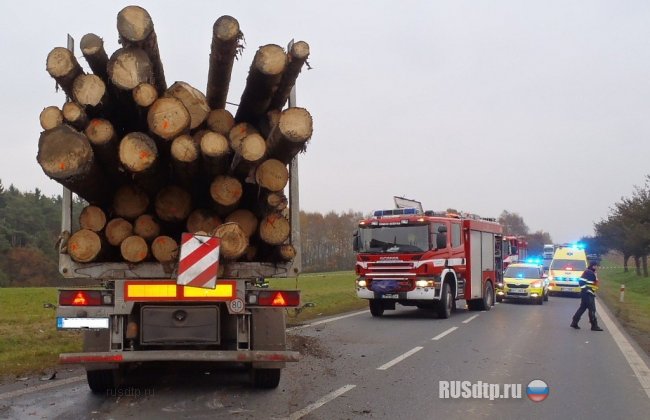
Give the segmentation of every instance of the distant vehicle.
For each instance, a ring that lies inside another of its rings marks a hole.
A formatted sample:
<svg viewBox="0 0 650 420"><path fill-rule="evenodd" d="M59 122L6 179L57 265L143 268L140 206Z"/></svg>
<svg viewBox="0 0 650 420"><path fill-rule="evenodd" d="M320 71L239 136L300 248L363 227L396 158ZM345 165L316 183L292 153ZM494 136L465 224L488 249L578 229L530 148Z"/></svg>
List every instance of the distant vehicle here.
<svg viewBox="0 0 650 420"><path fill-rule="evenodd" d="M584 270L587 268L587 257L585 252L580 244L568 245L559 246L555 251L553 259L549 268L548 280L550 281L549 289L552 294L557 293L566 293L579 294L581 290L579 286L579 279Z"/></svg>
<svg viewBox="0 0 650 420"><path fill-rule="evenodd" d="M553 256L555 249L555 245L551 244L545 244L543 247L543 258L551 260L553 257Z"/></svg>
<svg viewBox="0 0 650 420"><path fill-rule="evenodd" d="M514 263L508 266L504 273L503 287L497 290L497 301L500 302L506 299L528 299L533 301L539 305L542 305L544 301L548 301L548 281L544 274L543 268L539 263Z"/></svg>
<svg viewBox="0 0 650 420"><path fill-rule="evenodd" d="M528 244L524 236L503 236L503 252L502 250L503 258L503 264L506 269L509 264L526 261L527 253Z"/></svg>

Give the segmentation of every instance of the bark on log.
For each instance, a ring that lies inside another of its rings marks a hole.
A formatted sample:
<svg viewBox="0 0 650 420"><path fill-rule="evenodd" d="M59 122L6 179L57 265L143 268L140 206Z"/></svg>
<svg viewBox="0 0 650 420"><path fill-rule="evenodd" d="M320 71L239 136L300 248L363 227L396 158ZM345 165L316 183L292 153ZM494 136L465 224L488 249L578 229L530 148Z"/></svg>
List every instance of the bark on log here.
<svg viewBox="0 0 650 420"><path fill-rule="evenodd" d="M128 184L120 187L113 196L113 209L116 216L130 220L134 220L141 215L145 213L150 203L149 198L145 191L135 185Z"/></svg>
<svg viewBox="0 0 650 420"><path fill-rule="evenodd" d="M228 260L236 260L244 254L249 244L248 237L240 226L235 223L224 223L215 229L210 235L220 238L220 254L223 259Z"/></svg>
<svg viewBox="0 0 650 420"><path fill-rule="evenodd" d="M126 47L117 50L112 55L109 61L107 69L109 78L113 85L122 90L130 90L135 88L141 83L150 83L153 79L153 72L151 63L149 57L142 49L131 47Z"/></svg>
<svg viewBox="0 0 650 420"><path fill-rule="evenodd" d="M189 216L186 225L188 232L192 233L203 232L207 233L213 231L223 223L221 219L213 210L199 208L192 211Z"/></svg>
<svg viewBox="0 0 650 420"><path fill-rule="evenodd" d="M308 111L303 108L296 107L287 109L281 113L279 120L271 132L267 139L268 151L268 156L279 160L288 165L294 157L300 152L305 151L307 141L311 138L313 131L313 123L312 118Z"/></svg>
<svg viewBox="0 0 650 420"><path fill-rule="evenodd" d="M235 119L238 122L244 122L255 123L264 116L269 107L271 99L279 84L287 63L287 57L284 51L280 46L271 44L260 47L257 52L250 68L245 87Z"/></svg>
<svg viewBox="0 0 650 420"><path fill-rule="evenodd" d="M208 176L213 177L219 175L225 174L228 170L231 159L232 153L228 140L222 134L206 130L195 133L194 138L200 148L204 171Z"/></svg>
<svg viewBox="0 0 650 420"><path fill-rule="evenodd" d="M213 109L208 115L206 120L206 124L209 129L220 134L227 137L230 131L234 125L234 118L231 113L227 110L223 109Z"/></svg>
<svg viewBox="0 0 650 420"><path fill-rule="evenodd" d="M204 94L187 83L183 82L177 81L165 92L165 96L173 97L181 101L190 115L190 131L198 127L205 121L210 110L207 100Z"/></svg>
<svg viewBox="0 0 650 420"><path fill-rule="evenodd" d="M56 47L49 52L46 61L46 71L53 77L69 98L73 98L72 89L73 81L80 75L84 73L81 67L71 51L62 47Z"/></svg>
<svg viewBox="0 0 650 420"><path fill-rule="evenodd" d="M200 151L199 146L195 140L189 135L185 134L175 138L171 145L171 160L174 180L185 189L190 190L199 184L197 181L200 168Z"/></svg>
<svg viewBox="0 0 650 420"><path fill-rule="evenodd" d="M237 20L230 16L224 15L217 19L213 26L213 34L211 47L210 60L206 93L208 103L211 109L225 109L234 59L241 47L240 42L243 36L240 30L239 24Z"/></svg>
<svg viewBox="0 0 650 420"><path fill-rule="evenodd" d="M105 228L105 235L107 240L110 245L115 246L119 246L125 239L133 234L133 225L128 221L120 217L112 219L108 222Z"/></svg>
<svg viewBox="0 0 650 420"><path fill-rule="evenodd" d="M147 116L147 123L150 130L155 134L165 140L171 140L189 130L191 118L189 113L181 101L172 97L164 97L156 100L149 108Z"/></svg>
<svg viewBox="0 0 650 420"><path fill-rule="evenodd" d="M154 85L144 82L139 84L133 89L132 94L135 103L140 107L147 108L153 104L158 98L158 93Z"/></svg>
<svg viewBox="0 0 650 420"><path fill-rule="evenodd" d="M293 245L289 244L282 244L275 247L275 257L283 261L288 262L294 259L296 255L296 251Z"/></svg>
<svg viewBox="0 0 650 420"><path fill-rule="evenodd" d="M250 210L244 209L238 209L231 213L225 220L226 223L231 223L231 222L239 224L242 229L249 238L253 236L257 230L259 222L256 216Z"/></svg>
<svg viewBox="0 0 650 420"><path fill-rule="evenodd" d="M143 238L147 241L151 241L160 235L161 228L159 224L152 215L148 214L143 214L138 217L135 221L133 226L133 230L135 234Z"/></svg>
<svg viewBox="0 0 650 420"><path fill-rule="evenodd" d="M82 106L75 102L70 101L65 103L62 108L63 117L66 123L80 131L85 129L88 123L88 119L87 115Z"/></svg>
<svg viewBox="0 0 650 420"><path fill-rule="evenodd" d="M127 261L133 263L138 263L146 260L149 255L149 248L147 243L141 236L133 235L126 238L121 242L120 247L120 251L123 258Z"/></svg>
<svg viewBox="0 0 650 420"><path fill-rule="evenodd" d="M188 217L192 209L192 203L191 196L188 192L177 186L173 185L169 185L165 187L157 194L155 202L155 211L157 215L161 220L174 223L179 222L184 222Z"/></svg>
<svg viewBox="0 0 650 420"><path fill-rule="evenodd" d="M287 67L283 73L280 83L272 98L269 109L274 109L281 110L287 102L291 91L295 84L302 67L307 60L310 52L308 44L303 41L299 41L294 43L288 53L288 62Z"/></svg>
<svg viewBox="0 0 650 420"><path fill-rule="evenodd" d="M68 253L73 260L80 263L86 263L94 261L104 254L105 248L100 237L96 232L86 229L81 229L70 236L67 246Z"/></svg>
<svg viewBox="0 0 650 420"><path fill-rule="evenodd" d="M156 260L162 263L171 263L176 261L178 257L179 251L178 243L172 238L168 236L159 236L153 240L151 247L152 254Z"/></svg>
<svg viewBox="0 0 650 420"><path fill-rule="evenodd" d="M66 125L61 125L52 129L42 132L39 139L37 160L46 175L55 180L91 203L104 203L111 197L111 186L106 182L106 178L95 161L92 148L88 140L85 136Z"/></svg>
<svg viewBox="0 0 650 420"><path fill-rule="evenodd" d="M272 245L279 245L285 242L289 238L290 232L290 225L288 219L284 217L281 213L277 212L268 215L260 222L259 231L261 239L265 242Z"/></svg>
<svg viewBox="0 0 650 420"><path fill-rule="evenodd" d="M80 228L90 230L94 232L100 232L105 226L107 221L105 212L99 207L94 205L90 205L83 208L80 214L79 219Z"/></svg>
<svg viewBox="0 0 650 420"><path fill-rule="evenodd" d="M117 26L120 43L125 46L136 46L142 48L149 57L152 65L154 78L153 83L156 87L160 95L167 89L164 72L158 46L156 33L154 29L154 25L150 15L146 10L138 6L127 6L118 13L117 20Z"/></svg>
<svg viewBox="0 0 650 420"><path fill-rule="evenodd" d="M56 127L62 124L64 119L62 111L56 106L48 106L43 109L40 114L39 119L41 127L45 130L48 130Z"/></svg>
<svg viewBox="0 0 650 420"><path fill-rule="evenodd" d="M109 80L107 70L108 60L108 56L104 48L104 44L102 38L92 33L88 33L81 38L80 47L82 53L93 73L102 79L106 84Z"/></svg>
<svg viewBox="0 0 650 420"><path fill-rule="evenodd" d="M261 195L260 200L261 205L260 206L262 210L266 213L274 211L282 211L287 208L288 204L288 200L286 196L281 192L275 192L267 191Z"/></svg>
<svg viewBox="0 0 650 420"><path fill-rule="evenodd" d="M241 199L243 192L243 187L240 181L236 178L225 175L220 175L214 179L210 186L210 195L212 199L217 206L217 209L220 214L226 214L234 210Z"/></svg>
<svg viewBox="0 0 650 420"><path fill-rule="evenodd" d="M109 97L105 83L99 76L92 74L81 75L74 80L73 87L73 96L75 101L84 108L91 117L95 117L109 114L110 104Z"/></svg>
<svg viewBox="0 0 650 420"><path fill-rule="evenodd" d="M268 159L260 164L257 168L255 174L255 180L257 184L273 192L280 192L286 187L289 177L288 169L284 163L275 159Z"/></svg>

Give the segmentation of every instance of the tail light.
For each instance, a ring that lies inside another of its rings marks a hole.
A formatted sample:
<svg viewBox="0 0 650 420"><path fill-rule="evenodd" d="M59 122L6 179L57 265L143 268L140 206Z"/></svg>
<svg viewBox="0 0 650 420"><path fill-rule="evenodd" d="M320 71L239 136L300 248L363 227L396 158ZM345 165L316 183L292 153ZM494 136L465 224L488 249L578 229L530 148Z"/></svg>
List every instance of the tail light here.
<svg viewBox="0 0 650 420"><path fill-rule="evenodd" d="M59 306L99 306L112 304L112 295L109 293L102 293L102 291L96 290L60 290L59 295Z"/></svg>
<svg viewBox="0 0 650 420"><path fill-rule="evenodd" d="M248 297L248 303L254 305L261 306L284 307L298 307L300 304L300 292L297 290L288 291L282 290L266 290L264 291L253 291Z"/></svg>

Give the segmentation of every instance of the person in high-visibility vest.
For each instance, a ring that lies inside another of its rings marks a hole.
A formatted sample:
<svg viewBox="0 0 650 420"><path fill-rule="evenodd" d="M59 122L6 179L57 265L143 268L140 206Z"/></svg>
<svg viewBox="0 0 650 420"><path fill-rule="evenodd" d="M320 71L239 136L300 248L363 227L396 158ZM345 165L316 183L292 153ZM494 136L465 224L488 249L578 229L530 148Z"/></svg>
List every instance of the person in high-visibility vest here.
<svg viewBox="0 0 650 420"><path fill-rule="evenodd" d="M579 282L581 289L581 303L578 309L574 315L570 326L575 329L580 329L578 323L585 310L587 310L592 331L604 331L598 325L596 316L595 299L596 295L595 293L598 289L598 280L596 274L596 269L598 265L596 262L591 262L582 274Z"/></svg>

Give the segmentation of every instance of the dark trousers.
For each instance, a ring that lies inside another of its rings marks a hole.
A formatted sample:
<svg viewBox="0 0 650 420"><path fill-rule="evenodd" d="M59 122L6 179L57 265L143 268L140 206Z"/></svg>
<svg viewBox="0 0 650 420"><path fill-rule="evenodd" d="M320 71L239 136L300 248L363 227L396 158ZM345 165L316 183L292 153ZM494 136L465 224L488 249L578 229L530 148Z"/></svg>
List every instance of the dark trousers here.
<svg viewBox="0 0 650 420"><path fill-rule="evenodd" d="M577 325L581 317L586 309L588 312L589 320L592 326L597 325L596 313L595 302L595 296L583 290L581 293L581 304L576 312L573 317L573 323Z"/></svg>

